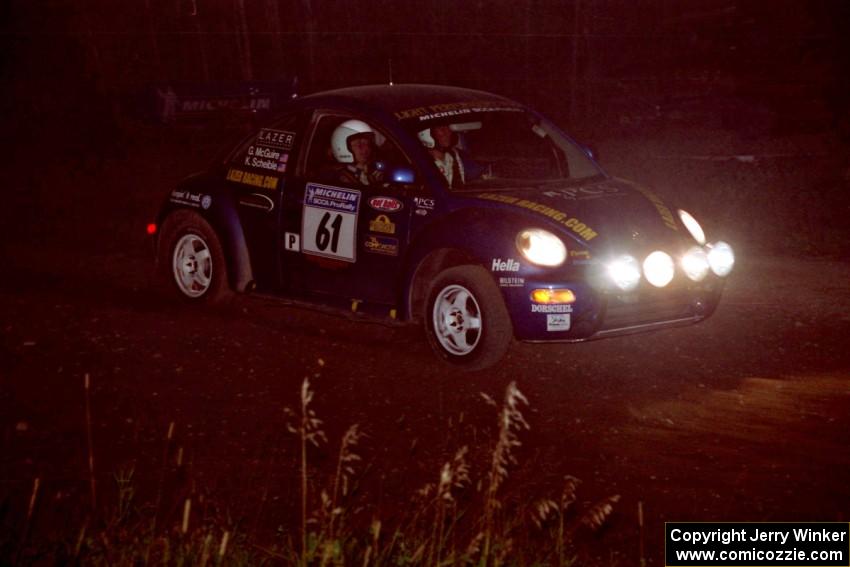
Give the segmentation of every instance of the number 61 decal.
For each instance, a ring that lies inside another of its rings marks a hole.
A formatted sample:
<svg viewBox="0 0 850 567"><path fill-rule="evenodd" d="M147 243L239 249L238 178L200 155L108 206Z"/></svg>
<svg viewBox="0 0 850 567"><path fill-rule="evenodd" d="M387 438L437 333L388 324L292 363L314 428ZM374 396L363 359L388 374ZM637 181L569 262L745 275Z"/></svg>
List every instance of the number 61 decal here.
<svg viewBox="0 0 850 567"><path fill-rule="evenodd" d="M310 183L306 187L302 219L302 249L304 253L338 259L351 262L356 261L356 230L361 192L353 190Z"/></svg>

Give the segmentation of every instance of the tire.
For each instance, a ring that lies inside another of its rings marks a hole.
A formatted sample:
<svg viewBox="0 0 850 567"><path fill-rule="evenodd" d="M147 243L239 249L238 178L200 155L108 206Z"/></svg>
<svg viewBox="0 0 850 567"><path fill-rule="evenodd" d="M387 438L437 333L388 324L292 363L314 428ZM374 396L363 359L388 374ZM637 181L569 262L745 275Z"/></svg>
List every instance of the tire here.
<svg viewBox="0 0 850 567"><path fill-rule="evenodd" d="M219 240L214 230L206 220L196 213L180 209L167 218L161 231L158 257L160 278L183 299L195 303L220 304L232 296L227 277L226 260Z"/></svg>
<svg viewBox="0 0 850 567"><path fill-rule="evenodd" d="M500 291L487 271L480 266L464 265L447 269L439 274L431 285L426 300L424 317L426 334L430 345L439 357L450 364L461 367L466 370L480 370L493 366L506 354L513 340L513 332L511 320Z"/></svg>

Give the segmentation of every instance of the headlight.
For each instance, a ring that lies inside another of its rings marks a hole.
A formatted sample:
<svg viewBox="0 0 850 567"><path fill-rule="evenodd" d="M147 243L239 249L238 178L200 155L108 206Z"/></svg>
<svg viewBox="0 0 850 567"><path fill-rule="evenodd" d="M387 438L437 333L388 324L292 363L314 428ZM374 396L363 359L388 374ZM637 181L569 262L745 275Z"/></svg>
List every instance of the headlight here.
<svg viewBox="0 0 850 567"><path fill-rule="evenodd" d="M708 261L712 271L718 276L723 277L730 273L734 265L735 260L733 251L730 245L722 241L721 241L709 246Z"/></svg>
<svg viewBox="0 0 850 567"><path fill-rule="evenodd" d="M553 267L561 265L565 261L567 252L566 248L562 241L555 235L543 229L527 229L520 232L516 238L516 245L518 250L527 260L536 265Z"/></svg>
<svg viewBox="0 0 850 567"><path fill-rule="evenodd" d="M657 287L664 287L673 279L675 268L673 260L669 254L661 251L654 251L645 259L643 265L644 275L651 284Z"/></svg>
<svg viewBox="0 0 850 567"><path fill-rule="evenodd" d="M708 273L710 268L707 254L701 247L693 247L682 257L681 266L688 278L696 282L703 280Z"/></svg>
<svg viewBox="0 0 850 567"><path fill-rule="evenodd" d="M624 255L607 264L607 271L609 276L616 286L625 291L629 291L633 289L638 285L641 276L639 263L635 258L629 255Z"/></svg>
<svg viewBox="0 0 850 567"><path fill-rule="evenodd" d="M701 245L705 245L706 241L704 232L702 228L695 218L686 211L679 209L678 212L681 220L694 239Z"/></svg>

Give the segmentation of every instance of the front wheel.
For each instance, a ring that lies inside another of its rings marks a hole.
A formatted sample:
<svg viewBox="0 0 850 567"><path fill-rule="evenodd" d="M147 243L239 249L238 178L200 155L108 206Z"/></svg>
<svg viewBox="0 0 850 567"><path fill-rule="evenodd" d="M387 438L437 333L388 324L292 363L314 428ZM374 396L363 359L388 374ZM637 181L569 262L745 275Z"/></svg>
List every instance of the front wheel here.
<svg viewBox="0 0 850 567"><path fill-rule="evenodd" d="M479 266L466 265L450 268L440 273L431 285L427 298L425 316L426 332L430 345L443 360L468 370L478 370L487 368L498 362L508 350L513 338L512 324L500 292L487 271Z"/></svg>
<svg viewBox="0 0 850 567"><path fill-rule="evenodd" d="M224 253L216 233L206 220L195 213L188 211L177 211L168 218L163 227L161 235L159 256L161 277L170 282L171 287L176 289L182 297L188 300L210 303L220 303L231 295L227 279Z"/></svg>

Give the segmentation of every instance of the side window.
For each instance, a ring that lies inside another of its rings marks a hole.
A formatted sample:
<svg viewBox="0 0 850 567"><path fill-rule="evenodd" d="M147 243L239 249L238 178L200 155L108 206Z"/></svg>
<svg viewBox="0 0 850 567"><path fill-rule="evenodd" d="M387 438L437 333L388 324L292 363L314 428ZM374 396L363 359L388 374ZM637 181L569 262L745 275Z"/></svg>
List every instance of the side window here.
<svg viewBox="0 0 850 567"><path fill-rule="evenodd" d="M279 121L269 128L262 128L247 139L230 157L227 179L242 184L273 190L278 188L279 180L295 163L297 144L297 117L293 115Z"/></svg>
<svg viewBox="0 0 850 567"><path fill-rule="evenodd" d="M397 144L374 126L366 121L348 116L332 115L324 115L319 117L312 136L304 170L307 179L332 184L339 184L351 186L364 185L383 185L385 182L383 173L390 167L410 163Z"/></svg>

